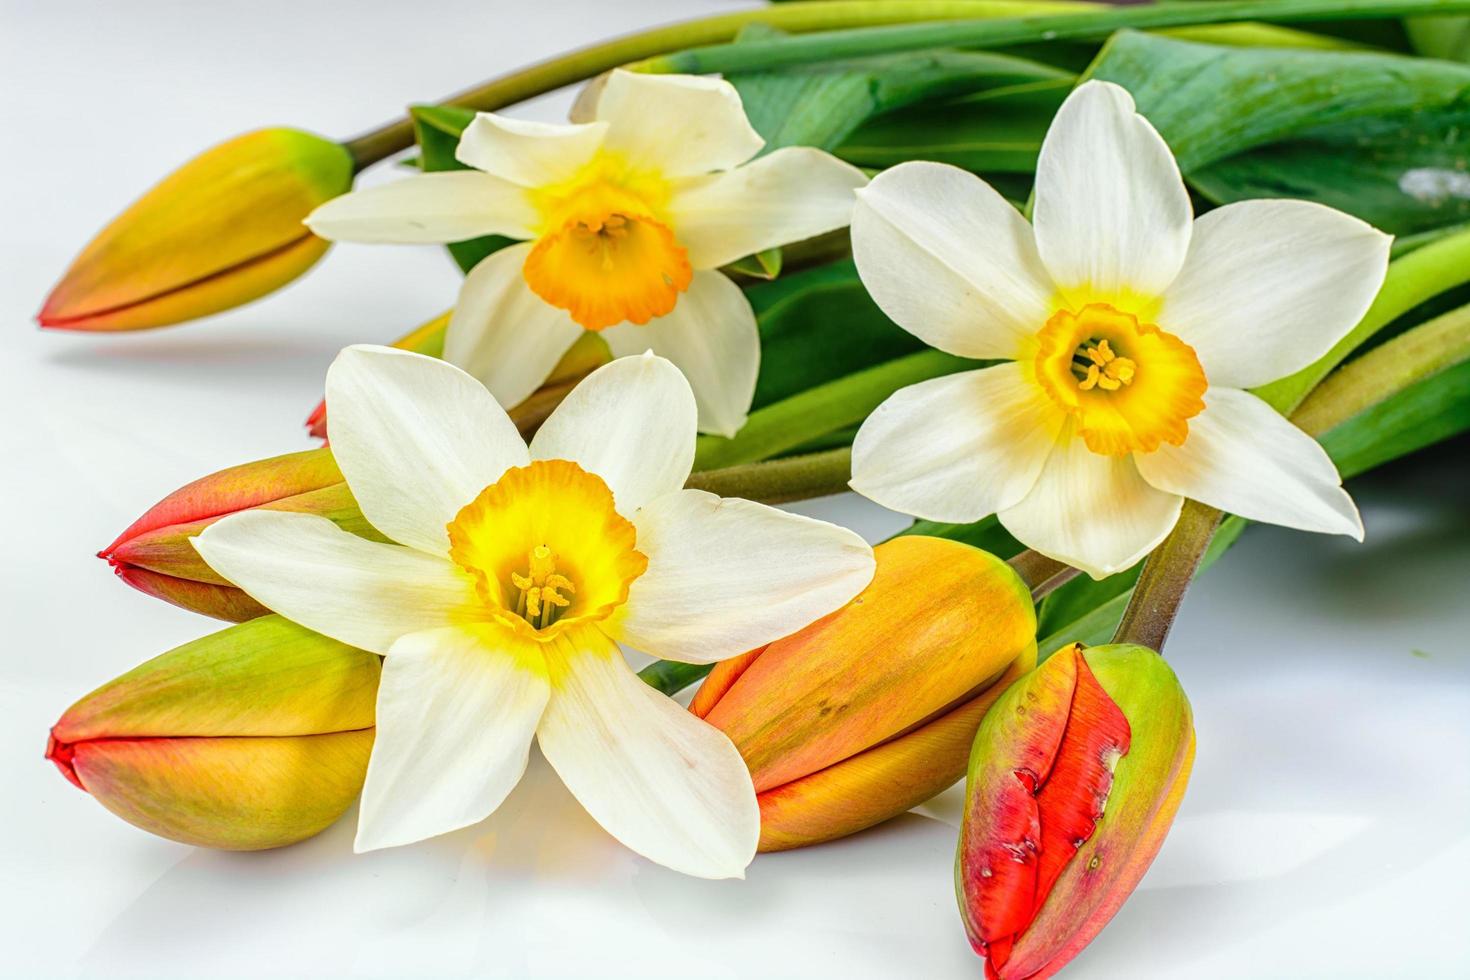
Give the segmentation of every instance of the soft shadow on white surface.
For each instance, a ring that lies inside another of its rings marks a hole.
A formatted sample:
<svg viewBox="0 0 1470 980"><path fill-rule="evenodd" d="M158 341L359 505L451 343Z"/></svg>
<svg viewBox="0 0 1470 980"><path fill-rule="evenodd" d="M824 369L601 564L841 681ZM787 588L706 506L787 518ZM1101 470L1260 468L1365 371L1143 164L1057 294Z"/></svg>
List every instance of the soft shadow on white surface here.
<svg viewBox="0 0 1470 980"><path fill-rule="evenodd" d="M310 447L300 424L320 396L323 370L342 344L388 341L451 305L458 276L439 249L337 246L309 276L272 299L196 324L122 337L42 334L29 323L48 288L84 240L143 187L212 141L261 125L286 122L337 136L367 128L408 101L427 99L502 69L642 25L740 6L711 0L527 4L496 0L424 0L420 3L32 4L0 0L0 124L38 150L4 154L0 198L0 514L6 515L0 585L5 643L0 682L0 976L283 976L978 977L953 904L950 863L961 802L958 789L885 826L821 848L759 857L742 883L688 880L625 852L587 817L540 759L503 809L484 825L415 846L358 857L350 853L355 812L314 841L268 854L219 854L159 840L119 822L42 760L46 730L76 697L148 657L220 626L127 590L91 555L157 498L195 477L242 461ZM1410 466L1353 484L1369 527L1366 545L1257 527L1192 591L1168 652L1196 708L1200 755L1176 827L1139 891L1066 975L1082 978L1467 976L1470 968L1470 603L1470 524L1466 440ZM904 522L849 495L797 507L882 538ZM560 94L517 113L556 120L568 101Z"/></svg>

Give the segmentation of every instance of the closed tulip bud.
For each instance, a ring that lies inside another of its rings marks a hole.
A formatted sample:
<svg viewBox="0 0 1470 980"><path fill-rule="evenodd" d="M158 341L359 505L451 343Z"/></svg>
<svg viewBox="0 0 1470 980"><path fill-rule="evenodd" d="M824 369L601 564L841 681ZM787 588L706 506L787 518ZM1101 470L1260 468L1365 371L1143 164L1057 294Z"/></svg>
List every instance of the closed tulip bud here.
<svg viewBox="0 0 1470 980"><path fill-rule="evenodd" d="M351 189L353 161L343 145L299 130L276 128L252 132L225 142L183 165L124 211L87 245L50 294L38 318L42 327L94 331L120 331L162 326L233 308L274 291L304 273L323 255L329 243L312 235L302 221L316 206Z"/></svg>
<svg viewBox="0 0 1470 980"><path fill-rule="evenodd" d="M238 623L264 614L268 611L212 570L194 549L189 540L221 517L247 509L260 508L320 514L363 536L379 537L365 521L329 450L317 449L239 465L202 478L168 495L144 514L98 555L109 561L120 578L141 591L208 616Z"/></svg>
<svg viewBox="0 0 1470 980"><path fill-rule="evenodd" d="M876 577L850 604L793 635L716 667L696 695L690 709L729 735L749 766L762 812L761 851L781 850L838 838L894 817L951 786L963 776L973 736L988 707L1012 679L1028 671L1035 662L1035 614L1028 588L1007 564L987 553L955 541L908 535L878 545Z"/></svg>
<svg viewBox="0 0 1470 980"><path fill-rule="evenodd" d="M46 754L67 778L121 818L151 833L193 845L242 850L282 846L310 837L334 822L360 793L372 744L379 658L271 616L204 637L144 663L72 705L52 729Z"/></svg>
<svg viewBox="0 0 1470 980"><path fill-rule="evenodd" d="M1101 930L1134 889L1158 851L1182 799L1194 756L1195 740L1190 706L1172 670L1157 653L1144 647L1120 644L1086 649L1078 645L1062 649L1003 693L982 722L974 743L956 864L956 885L962 918L973 947L986 958L986 976L1002 980L1049 977L1063 967Z"/></svg>

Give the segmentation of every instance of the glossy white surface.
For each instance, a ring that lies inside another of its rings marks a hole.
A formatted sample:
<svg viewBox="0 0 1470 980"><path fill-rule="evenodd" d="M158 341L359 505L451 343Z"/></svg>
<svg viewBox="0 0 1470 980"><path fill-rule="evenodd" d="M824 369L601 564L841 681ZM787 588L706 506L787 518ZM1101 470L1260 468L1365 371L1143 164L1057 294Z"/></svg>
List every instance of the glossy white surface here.
<svg viewBox="0 0 1470 980"><path fill-rule="evenodd" d="M451 91L485 75L616 32L731 5L683 0L517 4L488 0L406 3L4 3L0 36L0 125L4 132L0 274L0 513L4 513L0 683L0 976L334 975L978 977L959 926L949 881L958 791L888 825L834 845L756 859L745 882L692 881L633 857L600 832L539 760L509 803L485 825L414 847L354 858L350 817L305 845L255 856L212 853L154 838L115 819L42 760L46 729L75 697L148 657L216 626L124 588L92 554L165 491L224 465L309 446L300 428L335 349L354 341L386 341L451 304L457 275L439 250L345 246L285 294L207 322L126 337L43 335L29 322L48 287L84 240L137 192L198 149L243 129L282 122L343 136L371 126L401 104ZM1257 528L1194 590L1168 651L1195 704L1200 743L1194 778L1171 838L1137 894L1066 974L1080 978L1470 976L1470 612L1470 535L1462 441L1458 464L1447 455L1356 486L1368 527L1367 545ZM847 497L804 507L879 537L899 526L899 519ZM521 111L555 120L568 102L560 95Z"/></svg>

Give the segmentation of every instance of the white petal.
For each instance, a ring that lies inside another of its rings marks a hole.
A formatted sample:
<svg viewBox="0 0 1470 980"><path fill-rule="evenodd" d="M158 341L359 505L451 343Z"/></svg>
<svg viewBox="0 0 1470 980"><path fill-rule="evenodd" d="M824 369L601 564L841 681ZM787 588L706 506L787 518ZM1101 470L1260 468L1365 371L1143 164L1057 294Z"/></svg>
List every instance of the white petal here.
<svg viewBox="0 0 1470 980"><path fill-rule="evenodd" d="M1038 249L1054 281L1066 291L1106 300L1123 296L1157 297L1174 279L1184 261L1189 242L1192 207L1172 152L1150 123L1135 111L1134 101L1126 89L1112 83L1091 80L1078 87L1059 109L1045 138L1038 159L1035 190L1034 223Z"/></svg>
<svg viewBox="0 0 1470 980"><path fill-rule="evenodd" d="M626 322L601 332L615 357L651 351L671 361L685 375L693 391L697 407L699 431L731 437L743 426L753 398L760 361L760 341L754 312L741 289L720 272L703 270L695 272L690 286L670 313L641 325Z"/></svg>
<svg viewBox="0 0 1470 980"><path fill-rule="evenodd" d="M1065 417L1016 363L936 378L901 389L881 404L864 422L853 444L852 489L890 509L934 521L972 522L1020 502L1032 488L1056 442Z"/></svg>
<svg viewBox="0 0 1470 980"><path fill-rule="evenodd" d="M613 837L648 859L686 874L707 878L741 877L754 855L759 836L759 810L749 773L737 750L725 735L642 682L631 670L613 643L592 629L559 641L547 655L553 671L553 692L537 734L544 755L579 802Z"/></svg>
<svg viewBox="0 0 1470 980"><path fill-rule="evenodd" d="M649 354L617 359L597 369L575 387L539 429L530 447L533 459L567 459L602 478L613 492L616 509L629 518L650 499L682 487L692 469L696 431L696 406L688 383L673 364L660 357Z"/></svg>
<svg viewBox="0 0 1470 980"><path fill-rule="evenodd" d="M1256 396L1236 389L1211 387L1204 397L1206 409L1189 421L1189 433L1182 446L1162 445L1156 452L1134 456L1139 471L1151 485L1249 519L1311 531L1351 535L1361 541L1364 530L1355 504L1343 489L1335 466L1320 445Z"/></svg>
<svg viewBox="0 0 1470 980"><path fill-rule="evenodd" d="M487 174L471 171L420 174L339 196L316 208L305 221L315 235L331 240L377 243L449 243L496 233L522 239L533 236L541 218L523 188Z"/></svg>
<svg viewBox="0 0 1470 980"><path fill-rule="evenodd" d="M259 510L224 517L191 541L209 566L269 609L309 629L380 655L405 634L483 618L483 610L470 577L449 561L400 546L370 541L344 531L322 516Z"/></svg>
<svg viewBox="0 0 1470 980"><path fill-rule="evenodd" d="M648 169L667 177L691 176L734 167L756 155L765 142L747 120L738 92L728 81L702 76L644 74L615 69L608 78L597 104L597 118L609 124L605 147L623 157L634 171Z"/></svg>
<svg viewBox="0 0 1470 980"><path fill-rule="evenodd" d="M1131 457L1098 455L1087 449L1083 439L1064 432L1031 492L1018 505L998 512L1000 523L1027 547L1086 571L1096 579L1130 568L1166 537L1178 518L1183 498L1156 489L1141 477Z"/></svg>
<svg viewBox="0 0 1470 980"><path fill-rule="evenodd" d="M848 225L855 201L854 190L868 183L862 171L812 147L784 147L731 171L690 179L675 187L668 207L674 233L695 269L712 269L771 247L799 241Z"/></svg>
<svg viewBox="0 0 1470 980"><path fill-rule="evenodd" d="M481 383L445 361L392 348L356 346L343 349L327 372L326 395L332 452L364 515L373 526L395 541L437 555L448 554L447 524L487 486L497 481L507 468L528 464L527 449L514 424Z"/></svg>
<svg viewBox="0 0 1470 980"><path fill-rule="evenodd" d="M514 407L535 391L548 377L564 353L585 331L564 311L547 303L529 289L521 271L532 244L524 243L499 250L478 263L464 281L445 336L444 359L461 368L482 382L501 405Z"/></svg>
<svg viewBox="0 0 1470 980"><path fill-rule="evenodd" d="M862 281L884 314L930 345L957 355L976 358L1017 357L1022 342L1040 330L1052 313L1054 289L1036 251L1032 230L1016 209L984 181L953 166L927 162L908 162L879 174L858 196L852 222L853 254Z"/></svg>
<svg viewBox="0 0 1470 980"><path fill-rule="evenodd" d="M497 114L479 112L461 136L455 155L460 162L525 188L536 188L556 184L570 179L595 156L603 144L608 127L605 123L569 124L553 124L515 119Z"/></svg>
<svg viewBox="0 0 1470 980"><path fill-rule="evenodd" d="M708 663L728 658L792 633L842 606L869 584L875 568L872 550L858 535L844 528L738 498L722 498L702 491L684 490L651 501L634 519L638 549L648 557L648 569L631 585L628 599L608 626L619 640L659 657L692 663Z"/></svg>
<svg viewBox="0 0 1470 980"><path fill-rule="evenodd" d="M1320 204L1289 200L1254 200L1225 205L1196 220L1187 259L1177 279L1166 292L1157 322L1194 348L1211 384L1239 388L1253 387L1293 373L1322 356L1357 324L1376 296L1386 275L1392 238L1356 218Z"/></svg>
<svg viewBox="0 0 1470 980"><path fill-rule="evenodd" d="M354 851L360 852L411 843L480 822L498 807L524 774L531 740L549 698L549 683L539 651L508 651L496 641L513 637L498 629L453 627L407 635L394 644L384 661L376 705L375 737L363 791Z"/></svg>

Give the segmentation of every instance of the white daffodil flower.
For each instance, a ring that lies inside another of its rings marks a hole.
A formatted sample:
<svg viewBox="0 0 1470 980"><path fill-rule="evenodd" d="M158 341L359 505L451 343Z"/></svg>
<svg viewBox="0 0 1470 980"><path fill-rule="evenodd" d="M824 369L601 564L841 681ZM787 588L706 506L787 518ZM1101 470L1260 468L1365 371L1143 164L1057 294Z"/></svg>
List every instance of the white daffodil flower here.
<svg viewBox="0 0 1470 980"><path fill-rule="evenodd" d="M376 735L363 793L355 847L361 851L409 843L476 823L495 810L523 775L532 736L571 792L600 824L632 850L676 870L702 877L738 877L754 855L759 833L758 806L747 768L728 737L639 680L620 653L619 641L661 657L695 663L716 662L788 634L843 605L865 587L875 571L871 548L851 531L755 503L683 488L695 453L696 407L689 385L673 364L652 354L610 362L577 386L527 445L491 394L470 375L438 359L381 347L351 347L332 364L326 383L335 457L367 520L395 545L356 537L319 516L260 510L225 517L194 540L208 565L267 607L310 629L385 656L377 702Z"/></svg>
<svg viewBox="0 0 1470 980"><path fill-rule="evenodd" d="M1077 88L1060 108L1039 152L1033 225L984 181L955 168L923 161L898 165L861 190L852 225L854 256L863 282L886 315L931 345L959 356L1009 363L923 382L896 392L865 421L854 442L852 488L887 507L931 520L966 523L993 514L1023 544L1100 578L1133 565L1169 534L1187 497L1257 521L1362 537L1361 518L1322 447L1246 389L1289 375L1322 356L1358 322L1384 282L1391 239L1361 221L1322 205L1286 199L1230 203L1193 220L1191 202L1170 149L1118 85L1093 80Z"/></svg>
<svg viewBox="0 0 1470 980"><path fill-rule="evenodd" d="M751 162L764 140L752 129L733 85L706 77L646 75L618 70L607 78L587 123L551 126L482 112L463 133L456 157L474 170L425 174L338 197L314 211L306 221L315 234L333 240L412 243L453 242L495 233L524 241L490 255L465 280L445 338L444 357L479 378L504 406L514 406L535 390L585 330L599 331L616 357L652 350L674 362L694 386L701 430L730 436L743 424L753 396L761 352L754 313L740 289L717 269L747 255L843 227L851 216L854 189L867 182L862 172L817 149L788 146Z"/></svg>

